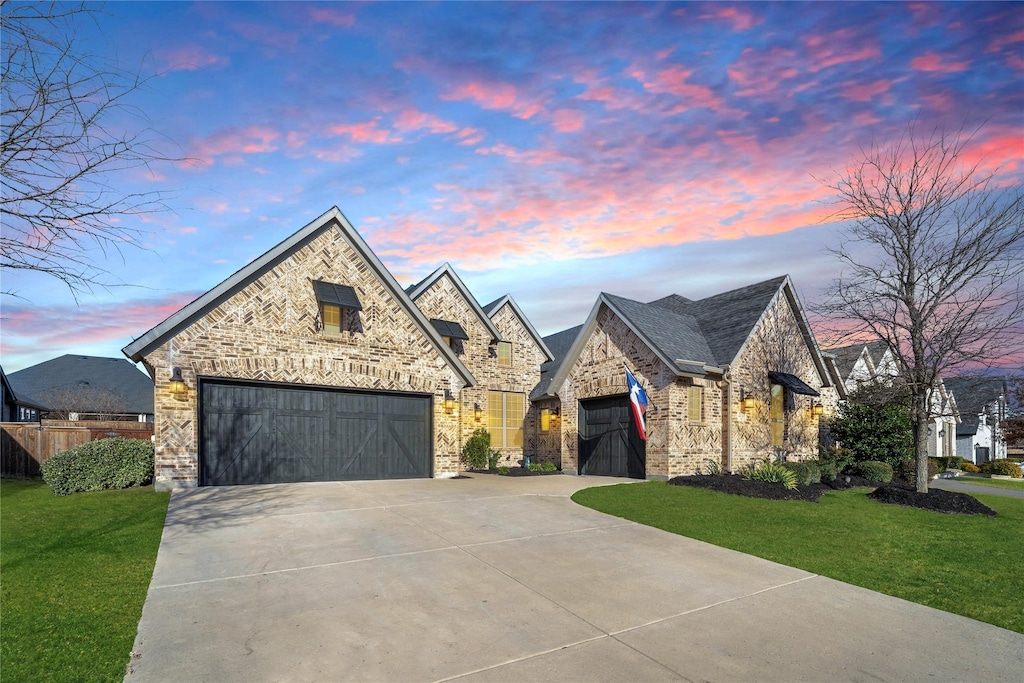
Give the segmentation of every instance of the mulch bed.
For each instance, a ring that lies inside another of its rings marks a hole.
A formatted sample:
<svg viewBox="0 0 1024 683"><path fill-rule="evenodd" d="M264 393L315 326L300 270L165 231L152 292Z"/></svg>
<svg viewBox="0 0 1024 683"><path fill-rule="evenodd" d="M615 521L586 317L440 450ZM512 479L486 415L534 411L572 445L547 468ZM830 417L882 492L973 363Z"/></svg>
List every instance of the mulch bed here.
<svg viewBox="0 0 1024 683"><path fill-rule="evenodd" d="M867 496L879 502L918 508L946 513L996 515L995 511L989 508L970 495L931 488L927 494L919 494L914 487L897 482L887 485L854 476L842 476L833 482L806 485L791 490L776 482L765 482L745 480L740 475L726 475L712 476L696 475L674 477L667 482L671 485L692 486L741 496L779 500L798 500L817 502L825 492L853 487L879 487Z"/></svg>
<svg viewBox="0 0 1024 683"><path fill-rule="evenodd" d="M509 467L507 474L504 474L497 469L481 470L469 470L472 472L495 474L502 476L531 476L554 475L561 474L561 471L532 471L527 468L521 467Z"/></svg>
<svg viewBox="0 0 1024 683"><path fill-rule="evenodd" d="M889 485L880 487L867 495L868 497L879 502L917 508L945 513L960 514L982 514L990 516L996 516L996 512L973 497L967 494L931 488L926 494L919 493L913 488Z"/></svg>

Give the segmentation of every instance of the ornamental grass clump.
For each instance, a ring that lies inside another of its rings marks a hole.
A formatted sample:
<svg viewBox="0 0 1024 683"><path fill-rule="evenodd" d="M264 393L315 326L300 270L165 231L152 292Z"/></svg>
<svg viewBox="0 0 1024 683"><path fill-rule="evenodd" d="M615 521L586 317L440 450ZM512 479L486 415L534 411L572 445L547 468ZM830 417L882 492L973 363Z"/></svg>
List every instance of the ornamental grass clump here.
<svg viewBox="0 0 1024 683"><path fill-rule="evenodd" d="M55 455L41 466L44 480L56 495L68 495L76 492L131 488L151 483L154 475L154 447L151 441L118 437L92 441Z"/></svg>
<svg viewBox="0 0 1024 683"><path fill-rule="evenodd" d="M747 480L767 482L778 482L783 484L786 489L796 489L798 480L796 474L792 471L786 468L782 463L769 460L765 460L759 464L751 467L746 470L743 475L743 479Z"/></svg>

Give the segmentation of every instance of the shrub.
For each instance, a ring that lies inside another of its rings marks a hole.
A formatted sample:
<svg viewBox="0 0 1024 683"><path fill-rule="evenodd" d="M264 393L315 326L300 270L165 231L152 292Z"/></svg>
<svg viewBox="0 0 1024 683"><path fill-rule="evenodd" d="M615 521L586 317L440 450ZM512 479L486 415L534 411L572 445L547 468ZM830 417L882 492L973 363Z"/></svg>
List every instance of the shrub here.
<svg viewBox="0 0 1024 683"><path fill-rule="evenodd" d="M943 473L947 470L947 466L944 458L928 457L930 465L934 465L939 473Z"/></svg>
<svg viewBox="0 0 1024 683"><path fill-rule="evenodd" d="M720 461L712 459L704 459L704 474L711 476L717 476L722 475L723 471L722 465ZM701 467L698 466L696 474L701 474Z"/></svg>
<svg viewBox="0 0 1024 683"><path fill-rule="evenodd" d="M979 467L969 462L964 462L961 469L966 472L971 473L978 473L981 471Z"/></svg>
<svg viewBox="0 0 1024 683"><path fill-rule="evenodd" d="M553 462L548 461L541 464L541 471L548 472L553 472L558 471L557 465Z"/></svg>
<svg viewBox="0 0 1024 683"><path fill-rule="evenodd" d="M806 485L820 482L822 477L820 468L816 462L811 461L805 462L789 462L783 463L783 466L795 474L799 485Z"/></svg>
<svg viewBox="0 0 1024 683"><path fill-rule="evenodd" d="M882 386L865 386L850 394L849 399L840 406L838 413L830 422L829 429L831 436L852 452L853 461L883 461L895 467L904 459L914 454L914 442L908 397L901 395L893 396L890 388Z"/></svg>
<svg viewBox="0 0 1024 683"><path fill-rule="evenodd" d="M907 458L899 463L894 469L894 476L903 481L910 484L916 484L916 460L913 458ZM928 476L930 480L937 476L938 472L936 465L929 460L928 467Z"/></svg>
<svg viewBox="0 0 1024 683"><path fill-rule="evenodd" d="M490 435L486 428L477 428L465 444L462 451L462 459L469 469L478 470L493 469L496 465L500 455L497 451L493 451L490 447Z"/></svg>
<svg viewBox="0 0 1024 683"><path fill-rule="evenodd" d="M983 463L980 467L980 471L984 473L1007 476L1015 478L1022 478L1022 471L1020 466L1013 462L1005 459L1000 459Z"/></svg>
<svg viewBox="0 0 1024 683"><path fill-rule="evenodd" d="M68 495L75 492L127 488L145 485L152 482L154 471L154 447L151 441L118 437L92 441L55 455L41 466L44 480L57 495Z"/></svg>
<svg viewBox="0 0 1024 683"><path fill-rule="evenodd" d="M853 461L853 453L847 449L835 446L831 447L821 446L819 449L819 456L816 463L820 472L820 480L825 481L834 481Z"/></svg>
<svg viewBox="0 0 1024 683"><path fill-rule="evenodd" d="M797 479L796 474L785 467L782 463L776 462L767 459L759 464L749 466L743 475L743 479L748 480L768 482L777 482L781 483L788 489L793 489L797 488Z"/></svg>
<svg viewBox="0 0 1024 683"><path fill-rule="evenodd" d="M496 468L498 474L501 475L509 475L511 469L507 466L501 466Z"/></svg>
<svg viewBox="0 0 1024 683"><path fill-rule="evenodd" d="M888 463L877 461L863 461L850 466L853 473L863 477L871 481L875 481L885 483L889 483L893 477L893 469Z"/></svg>
<svg viewBox="0 0 1024 683"><path fill-rule="evenodd" d="M950 469L962 469L964 462L963 458L959 456L945 456L943 457L935 458L940 472Z"/></svg>

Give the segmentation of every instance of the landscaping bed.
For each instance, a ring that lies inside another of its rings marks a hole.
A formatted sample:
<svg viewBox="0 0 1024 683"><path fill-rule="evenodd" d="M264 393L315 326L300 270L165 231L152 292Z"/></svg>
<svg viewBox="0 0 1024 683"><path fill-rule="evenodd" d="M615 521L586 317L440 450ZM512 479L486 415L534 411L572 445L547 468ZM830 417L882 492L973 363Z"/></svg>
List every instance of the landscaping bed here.
<svg viewBox="0 0 1024 683"><path fill-rule="evenodd" d="M470 470L471 473L480 473L495 474L501 476L533 476L554 475L561 474L561 470L548 470L531 469L523 467L498 467L485 470Z"/></svg>
<svg viewBox="0 0 1024 683"><path fill-rule="evenodd" d="M868 494L868 498L884 503L916 508L951 514L982 514L995 517L996 512L973 497L967 494L931 488L927 493L919 493L913 488L897 485L888 485L880 487Z"/></svg>

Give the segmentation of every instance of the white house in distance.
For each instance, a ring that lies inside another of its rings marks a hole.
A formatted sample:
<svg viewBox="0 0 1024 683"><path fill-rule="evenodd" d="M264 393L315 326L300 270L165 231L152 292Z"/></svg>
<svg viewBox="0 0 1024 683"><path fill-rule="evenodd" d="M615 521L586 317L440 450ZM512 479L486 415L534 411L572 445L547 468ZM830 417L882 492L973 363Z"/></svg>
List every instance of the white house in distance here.
<svg viewBox="0 0 1024 683"><path fill-rule="evenodd" d="M1001 426L1006 414L1006 384L1003 378L985 379L964 377L950 379L947 384L956 398L962 418L956 430L956 455L977 465L987 461L1007 458L1007 443Z"/></svg>

